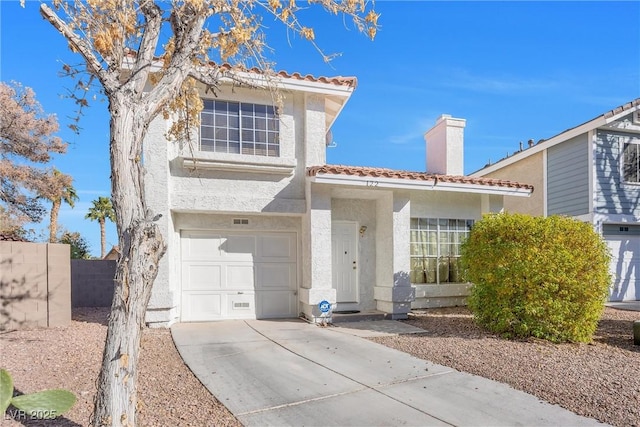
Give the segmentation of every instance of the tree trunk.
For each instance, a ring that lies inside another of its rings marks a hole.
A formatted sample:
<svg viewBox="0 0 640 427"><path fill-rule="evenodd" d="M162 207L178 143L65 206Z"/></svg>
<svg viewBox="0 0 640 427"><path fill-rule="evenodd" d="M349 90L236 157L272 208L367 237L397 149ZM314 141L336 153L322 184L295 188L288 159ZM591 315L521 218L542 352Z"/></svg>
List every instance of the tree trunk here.
<svg viewBox="0 0 640 427"><path fill-rule="evenodd" d="M57 220L59 211L61 204L61 200L53 200L53 202L50 217L50 230L49 243L57 243L56 233L57 235Z"/></svg>
<svg viewBox="0 0 640 427"><path fill-rule="evenodd" d="M101 259L105 259L104 258L106 254L106 229L105 224L106 222L104 218L101 218L97 221L99 221L101 236Z"/></svg>
<svg viewBox="0 0 640 427"><path fill-rule="evenodd" d="M158 264L166 248L158 226L150 219L154 215L147 215L144 200L143 175L140 159L143 140L151 114L145 114L147 106L134 106L131 97L122 92L109 94L111 121L111 136L110 145L112 172L112 196L116 217L121 255L116 270L114 295L96 396L92 422L94 426L134 426L136 421L138 364L141 334L144 326L145 314Z"/></svg>

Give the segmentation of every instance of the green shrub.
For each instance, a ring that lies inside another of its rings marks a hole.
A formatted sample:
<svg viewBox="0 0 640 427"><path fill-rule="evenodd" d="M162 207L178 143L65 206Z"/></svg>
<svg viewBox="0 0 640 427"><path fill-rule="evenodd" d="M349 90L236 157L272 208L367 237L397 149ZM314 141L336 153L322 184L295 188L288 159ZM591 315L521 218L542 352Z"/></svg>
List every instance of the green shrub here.
<svg viewBox="0 0 640 427"><path fill-rule="evenodd" d="M609 255L606 245L590 224L559 216L544 218L518 214L502 214L487 215L475 224L468 238L462 247L461 263L468 280L473 283L468 303L478 323L489 330L507 337L522 338L535 337L557 342L590 342L603 310L610 279L608 267Z"/></svg>

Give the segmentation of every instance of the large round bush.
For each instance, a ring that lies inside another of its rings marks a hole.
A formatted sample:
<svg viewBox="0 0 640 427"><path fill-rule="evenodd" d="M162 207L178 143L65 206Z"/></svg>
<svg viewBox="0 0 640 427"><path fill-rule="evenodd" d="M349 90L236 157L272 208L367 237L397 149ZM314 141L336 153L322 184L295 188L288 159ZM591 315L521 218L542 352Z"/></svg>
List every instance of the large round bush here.
<svg viewBox="0 0 640 427"><path fill-rule="evenodd" d="M590 224L562 216L532 217L527 215L500 213L486 216L475 224L467 240L463 245L461 263L468 280L473 283L468 303L478 323L488 329L504 336L518 338L535 337L555 341L587 342L591 340L604 307L610 279L608 267L609 255L606 245Z"/></svg>

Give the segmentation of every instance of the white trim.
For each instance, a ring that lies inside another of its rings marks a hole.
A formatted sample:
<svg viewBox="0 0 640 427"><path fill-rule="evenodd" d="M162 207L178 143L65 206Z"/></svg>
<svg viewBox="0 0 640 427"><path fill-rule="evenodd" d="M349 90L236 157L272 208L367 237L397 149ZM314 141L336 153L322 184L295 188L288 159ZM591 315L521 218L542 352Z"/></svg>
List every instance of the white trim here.
<svg viewBox="0 0 640 427"><path fill-rule="evenodd" d="M196 169L213 170L231 172L245 172L273 174L292 175L296 166L295 162L291 164L286 164L273 162L254 162L228 161L212 159L202 158L182 157L182 167L190 169Z"/></svg>
<svg viewBox="0 0 640 427"><path fill-rule="evenodd" d="M596 166L594 161L595 151L597 147L597 130L591 130L588 134L588 166L588 189L589 193L588 204L588 211L590 215L594 212L595 201L596 197L595 187L595 178L597 175L595 171Z"/></svg>
<svg viewBox="0 0 640 427"><path fill-rule="evenodd" d="M634 144L640 146L640 141L632 140L628 142L622 142L621 139L622 137L620 135L616 135L617 141L620 146L619 165L619 170L620 184L624 187L636 187L640 185L640 181L626 181L624 173L625 163L625 159L624 144Z"/></svg>
<svg viewBox="0 0 640 427"><path fill-rule="evenodd" d="M543 185L542 192L543 192L542 196L543 202L543 215L544 217L548 216L548 202L547 198L548 190L547 185L548 187L548 179L547 175L548 165L548 151L543 149L542 154L542 164L543 172L542 170Z"/></svg>
<svg viewBox="0 0 640 427"><path fill-rule="evenodd" d="M316 175L308 178L310 182L321 184L344 185L366 187L370 189L382 188L391 189L428 190L488 194L529 197L532 190L522 188L504 187L474 184L429 181L380 177L340 175L320 173Z"/></svg>
<svg viewBox="0 0 640 427"><path fill-rule="evenodd" d="M221 74L225 72L233 73L241 78L250 85L263 88L267 88L275 86L279 89L287 89L292 90L336 95L348 98L355 88L347 84L341 85L330 83L321 82L315 76L313 81L298 79L287 72L290 77L284 77L277 74L270 76L264 74L247 71L229 70L224 70L219 66ZM125 71L130 71L135 64L136 58L127 55L123 60L122 67ZM158 60L153 60L151 66L151 71L157 71L163 68L162 61ZM221 76L220 81L227 83L237 83L237 81L228 77ZM325 77L329 80L341 77Z"/></svg>
<svg viewBox="0 0 640 427"><path fill-rule="evenodd" d="M278 75L266 77L267 75L248 72L236 71L232 72L251 84L260 87L267 88L275 84L278 89L282 89L296 91L301 91L311 93L319 93L329 95L335 95L348 98L352 94L354 87L347 85L339 85L332 83L326 83L318 81L301 80L294 77L283 77ZM227 82L235 82L235 80L223 76L220 81Z"/></svg>

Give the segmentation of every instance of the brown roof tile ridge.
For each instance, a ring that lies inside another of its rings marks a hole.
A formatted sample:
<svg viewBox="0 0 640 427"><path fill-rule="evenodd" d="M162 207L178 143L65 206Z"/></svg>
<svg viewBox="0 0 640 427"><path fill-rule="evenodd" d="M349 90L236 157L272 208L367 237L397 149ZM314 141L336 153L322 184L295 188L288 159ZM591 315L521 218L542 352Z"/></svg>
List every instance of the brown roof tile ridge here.
<svg viewBox="0 0 640 427"><path fill-rule="evenodd" d="M320 166L312 166L307 169L307 175L314 176L320 173L339 174L365 176L396 178L430 181L450 182L483 185L490 185L513 188L534 189L533 185L513 181L490 178L478 178L461 175L454 175L436 174L425 172L408 171L374 167L358 166L332 165L322 165Z"/></svg>
<svg viewBox="0 0 640 427"><path fill-rule="evenodd" d="M628 110L636 106L640 105L640 98L637 98L617 107L603 114L603 117L608 118L620 113Z"/></svg>
<svg viewBox="0 0 640 427"><path fill-rule="evenodd" d="M273 71L274 75L284 78L304 81L317 82L336 85L337 86L348 86L354 88L357 86L357 78L354 76L350 77L340 76L335 76L331 77L323 76L316 77L311 74L302 75L300 72L296 72L290 73L285 70L280 70L278 71ZM211 64L227 70L237 69L241 71L245 71L257 74L266 74L262 69L255 67L248 69L242 66L234 66L226 62L219 65L212 61Z"/></svg>
<svg viewBox="0 0 640 427"><path fill-rule="evenodd" d="M316 77L311 74L302 75L301 73L297 72L290 73L284 70L273 71L274 75L286 78L331 84L338 86L348 86L355 89L357 86L357 78L354 76L320 76ZM210 66L216 66L222 69L229 70L237 69L237 70L259 74L265 74L263 70L255 66L250 68L240 65L233 65L227 62L221 63L219 64L213 61L209 61ZM137 56L137 51L131 49L127 49L126 56L134 58ZM156 56L153 60L162 60L161 57Z"/></svg>
<svg viewBox="0 0 640 427"><path fill-rule="evenodd" d="M3 231L5 232L0 232L0 241L22 242L27 242L26 240L20 237L17 233L9 231Z"/></svg>

